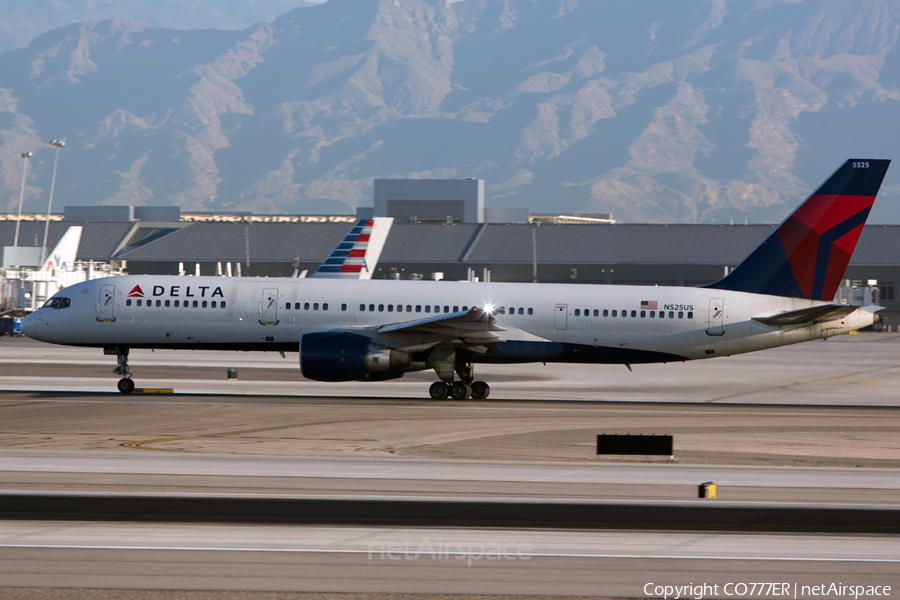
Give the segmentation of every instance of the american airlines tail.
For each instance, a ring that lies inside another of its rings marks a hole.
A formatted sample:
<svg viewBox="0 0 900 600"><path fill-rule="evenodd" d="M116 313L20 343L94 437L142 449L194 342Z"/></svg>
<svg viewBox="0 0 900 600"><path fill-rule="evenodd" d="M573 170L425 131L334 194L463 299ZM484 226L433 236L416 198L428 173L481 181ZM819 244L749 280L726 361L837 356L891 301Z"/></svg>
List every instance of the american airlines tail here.
<svg viewBox="0 0 900 600"><path fill-rule="evenodd" d="M373 270L378 261L394 219L392 218L377 217L369 219L360 219L348 234L310 278L353 279L371 279Z"/></svg>
<svg viewBox="0 0 900 600"><path fill-rule="evenodd" d="M63 236L54 248L41 266L39 270L43 272L64 271L72 271L75 263L83 228L80 226L71 226Z"/></svg>
<svg viewBox="0 0 900 600"><path fill-rule="evenodd" d="M718 289L786 297L830 301L834 298L890 163L890 160L871 160L849 159L810 196L765 240L730 273L724 279L705 287Z"/></svg>

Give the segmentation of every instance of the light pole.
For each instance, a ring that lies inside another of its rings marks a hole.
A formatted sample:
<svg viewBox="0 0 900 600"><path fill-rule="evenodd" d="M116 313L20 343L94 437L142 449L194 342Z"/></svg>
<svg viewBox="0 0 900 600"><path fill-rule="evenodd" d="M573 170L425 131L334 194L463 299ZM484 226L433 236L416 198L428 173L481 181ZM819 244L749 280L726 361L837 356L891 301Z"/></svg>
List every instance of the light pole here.
<svg viewBox="0 0 900 600"><path fill-rule="evenodd" d="M45 223L45 228L43 241L40 260L42 266L44 262L46 253L47 239L49 228L49 224L57 170L59 150L65 146L65 142L58 140L52 140L48 143L56 148L56 152L55 157L50 190L47 215Z"/></svg>
<svg viewBox="0 0 900 600"><path fill-rule="evenodd" d="M34 155L29 151L27 152L22 152L20 156L24 159L22 183L21 187L16 228L14 242L14 247L18 247L18 241L19 237L21 216L24 196L28 159Z"/></svg>

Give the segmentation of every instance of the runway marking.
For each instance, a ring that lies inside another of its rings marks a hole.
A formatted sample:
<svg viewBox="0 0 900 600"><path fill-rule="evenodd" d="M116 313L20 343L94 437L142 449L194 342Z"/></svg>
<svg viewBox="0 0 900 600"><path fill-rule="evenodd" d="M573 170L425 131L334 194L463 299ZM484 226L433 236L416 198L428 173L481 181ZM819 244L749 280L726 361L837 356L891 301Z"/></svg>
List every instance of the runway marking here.
<svg viewBox="0 0 900 600"><path fill-rule="evenodd" d="M620 409L598 408L561 408L456 406L375 404L377 405L355 404L296 404L280 403L212 402L136 401L36 399L20 404L25 405L48 403L119 404L128 405L144 404L151 405L280 407L293 409L310 408L387 409L410 410L424 410L522 412L599 413L642 413L655 414L659 413L718 416L723 413L700 410L707 402L690 403L682 402L665 403L634 401L637 406L646 405L647 408L626 408ZM850 418L900 418L899 405L864 405L858 406L840 405L848 411L861 410L892 412L897 414L846 414L840 413L733 411L728 415L827 417ZM669 410L665 404L680 406L687 404L696 404L697 410ZM809 405L810 408L835 409L835 405ZM767 403L756 405L765 408L778 408L776 404ZM516 400L520 402L549 402L546 400ZM715 407L726 409L734 406L720 404ZM617 399L614 403L624 403ZM580 402L574 400L564 402Z"/></svg>
<svg viewBox="0 0 900 600"><path fill-rule="evenodd" d="M816 379L804 382L796 382L789 384L763 389L734 394L704 401L704 403L714 403L722 400L738 398L742 396L748 396L760 393L769 392L776 390L788 390L794 387L816 384L817 383L831 383L832 376L827 378ZM872 373L897 369L897 365L888 365L844 374L843 377L851 376L866 373Z"/></svg>
<svg viewBox="0 0 900 600"><path fill-rule="evenodd" d="M789 557L733 556L626 554L535 552L517 552L516 556L522 557L565 558L634 559L703 560L741 561L770 561L849 563L900 563L900 559L880 558ZM188 546L183 547L171 546L86 545L64 544L0 544L0 548L25 548L91 550L122 550L145 551L151 550L170 551L233 552L332 554L378 555L378 551L365 549L301 548L243 548ZM483 558L486 553L478 552L441 551L444 556ZM430 554L423 552L426 559Z"/></svg>

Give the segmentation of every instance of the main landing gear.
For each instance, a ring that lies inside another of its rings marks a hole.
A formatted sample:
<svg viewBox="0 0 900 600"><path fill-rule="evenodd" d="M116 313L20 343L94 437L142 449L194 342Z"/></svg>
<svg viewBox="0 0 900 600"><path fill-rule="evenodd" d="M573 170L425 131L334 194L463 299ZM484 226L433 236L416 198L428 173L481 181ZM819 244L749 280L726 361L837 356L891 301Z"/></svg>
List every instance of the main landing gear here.
<svg viewBox="0 0 900 600"><path fill-rule="evenodd" d="M484 400L490 395L490 387L486 382L480 381L474 381L470 383L463 381L447 382L439 381L432 384L429 390L430 398L437 400L442 400L450 397L456 400L464 400L470 398L477 400Z"/></svg>
<svg viewBox="0 0 900 600"><path fill-rule="evenodd" d="M117 383L117 388L120 393L129 394L135 389L135 385L132 379L128 364L128 348L124 348L116 347L114 352L109 353L116 353L118 366L112 372L123 377ZM104 349L106 354L108 349Z"/></svg>

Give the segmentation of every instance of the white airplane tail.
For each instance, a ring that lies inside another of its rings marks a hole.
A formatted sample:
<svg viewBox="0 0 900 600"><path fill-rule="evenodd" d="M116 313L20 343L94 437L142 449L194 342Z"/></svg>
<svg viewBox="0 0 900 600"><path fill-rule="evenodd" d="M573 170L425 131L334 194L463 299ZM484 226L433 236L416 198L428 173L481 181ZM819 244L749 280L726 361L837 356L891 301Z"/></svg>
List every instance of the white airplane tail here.
<svg viewBox="0 0 900 600"><path fill-rule="evenodd" d="M65 271L73 271L83 229L81 226L71 226L67 231L46 259L39 269L42 272Z"/></svg>
<svg viewBox="0 0 900 600"><path fill-rule="evenodd" d="M371 279L374 268L378 261L394 219L392 218L375 217L368 219L361 219L353 226L348 234L310 278Z"/></svg>

